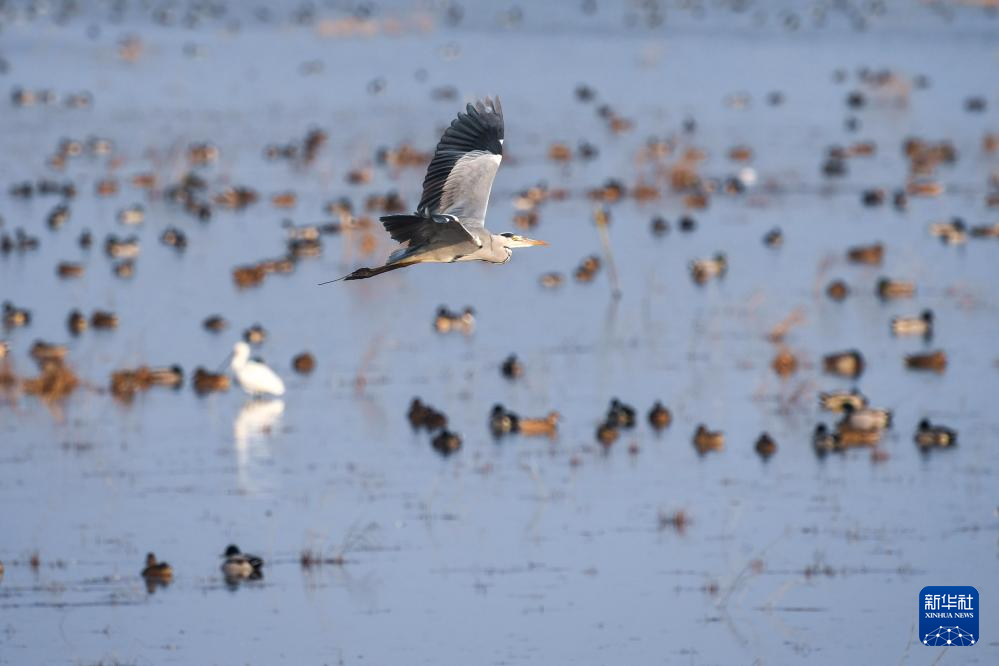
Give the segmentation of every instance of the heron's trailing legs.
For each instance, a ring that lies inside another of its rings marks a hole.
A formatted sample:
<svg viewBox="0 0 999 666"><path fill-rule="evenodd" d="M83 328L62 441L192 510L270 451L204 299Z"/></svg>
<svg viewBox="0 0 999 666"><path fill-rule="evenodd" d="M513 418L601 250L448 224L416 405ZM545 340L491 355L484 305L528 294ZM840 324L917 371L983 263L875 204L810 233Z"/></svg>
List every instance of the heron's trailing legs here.
<svg viewBox="0 0 999 666"><path fill-rule="evenodd" d="M383 273L409 266L420 262L400 262L373 268L360 268L347 275L337 279L320 283L319 286L339 281L364 279L376 276Z"/></svg>

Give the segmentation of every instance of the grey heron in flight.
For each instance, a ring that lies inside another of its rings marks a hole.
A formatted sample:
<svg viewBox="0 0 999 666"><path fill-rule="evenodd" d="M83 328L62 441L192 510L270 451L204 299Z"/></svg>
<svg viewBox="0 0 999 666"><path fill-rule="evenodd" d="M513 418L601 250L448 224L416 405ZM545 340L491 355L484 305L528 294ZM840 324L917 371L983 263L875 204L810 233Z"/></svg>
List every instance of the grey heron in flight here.
<svg viewBox="0 0 999 666"><path fill-rule="evenodd" d="M466 107L444 132L428 168L423 185L422 197L415 213L384 216L380 219L392 239L404 244L392 253L383 267L357 269L339 280L359 280L420 263L448 263L460 261L482 261L502 264L510 260L513 248L547 245L544 241L535 240L511 233L492 234L484 225L491 188L503 155L504 126L500 100L487 98Z"/></svg>

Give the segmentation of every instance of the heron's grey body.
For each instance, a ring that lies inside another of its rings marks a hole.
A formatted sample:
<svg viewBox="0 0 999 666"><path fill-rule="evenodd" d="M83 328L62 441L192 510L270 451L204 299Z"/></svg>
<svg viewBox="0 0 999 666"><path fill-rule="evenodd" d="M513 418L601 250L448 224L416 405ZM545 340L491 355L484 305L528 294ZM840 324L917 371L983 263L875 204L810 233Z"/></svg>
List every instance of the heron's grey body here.
<svg viewBox="0 0 999 666"><path fill-rule="evenodd" d="M392 239L405 244L392 253L383 267L359 269L341 279L349 280L362 279L418 263L448 263L460 261L485 261L491 263L506 263L512 257L512 248L547 244L510 233L494 234L485 229L485 220L491 188L502 159L504 132L502 109L499 100L486 99L473 105L469 104L445 132L438 145L424 181L422 198L416 212L409 215L391 215L380 218Z"/></svg>

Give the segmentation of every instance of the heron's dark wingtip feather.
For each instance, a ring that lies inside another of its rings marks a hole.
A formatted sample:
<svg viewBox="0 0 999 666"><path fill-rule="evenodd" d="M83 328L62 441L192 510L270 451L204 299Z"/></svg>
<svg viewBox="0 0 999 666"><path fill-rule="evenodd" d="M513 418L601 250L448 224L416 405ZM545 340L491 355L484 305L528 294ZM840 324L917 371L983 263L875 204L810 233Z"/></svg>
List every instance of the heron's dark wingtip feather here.
<svg viewBox="0 0 999 666"><path fill-rule="evenodd" d="M498 98L486 97L473 103L466 104L465 111L459 113L442 135L428 169L418 210L422 214L433 214L440 201L444 184L455 163L464 155L473 151L486 151L501 155L502 151L501 143L504 138L504 123L501 106Z"/></svg>

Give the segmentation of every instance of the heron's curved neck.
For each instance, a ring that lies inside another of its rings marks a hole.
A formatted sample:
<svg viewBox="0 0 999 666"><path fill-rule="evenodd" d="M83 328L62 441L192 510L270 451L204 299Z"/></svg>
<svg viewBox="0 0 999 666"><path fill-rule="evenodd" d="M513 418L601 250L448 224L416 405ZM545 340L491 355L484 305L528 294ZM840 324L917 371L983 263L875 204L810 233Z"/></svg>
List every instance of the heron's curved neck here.
<svg viewBox="0 0 999 666"><path fill-rule="evenodd" d="M491 244L491 255L488 261L495 263L507 263L512 258L512 249L506 245L506 238L498 234L491 234L490 238Z"/></svg>

